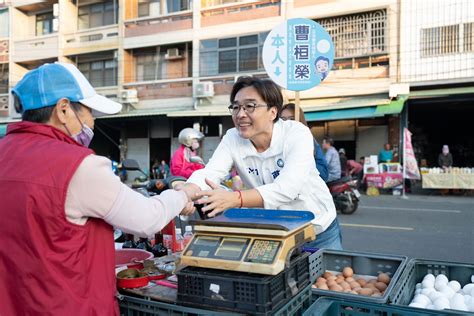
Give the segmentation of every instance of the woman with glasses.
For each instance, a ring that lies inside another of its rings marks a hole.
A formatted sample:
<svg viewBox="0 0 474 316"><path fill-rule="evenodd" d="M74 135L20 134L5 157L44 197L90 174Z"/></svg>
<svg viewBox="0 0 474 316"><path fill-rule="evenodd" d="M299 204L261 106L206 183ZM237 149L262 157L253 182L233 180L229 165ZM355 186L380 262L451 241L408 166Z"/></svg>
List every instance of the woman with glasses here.
<svg viewBox="0 0 474 316"><path fill-rule="evenodd" d="M313 137L309 129L299 122L279 120L279 116L283 103L283 98L279 87L271 81L252 77L240 77L233 87L230 97L229 109L235 126L227 132L204 169L195 171L187 181L186 188L194 191L198 203L207 205L202 209L210 216L214 216L228 209L241 207L250 208L309 210L315 214L314 223L318 239L308 246L320 248L342 249L340 231L336 218L336 211L330 192L315 167ZM231 192L221 189L218 185L233 167L235 167L247 190Z"/></svg>

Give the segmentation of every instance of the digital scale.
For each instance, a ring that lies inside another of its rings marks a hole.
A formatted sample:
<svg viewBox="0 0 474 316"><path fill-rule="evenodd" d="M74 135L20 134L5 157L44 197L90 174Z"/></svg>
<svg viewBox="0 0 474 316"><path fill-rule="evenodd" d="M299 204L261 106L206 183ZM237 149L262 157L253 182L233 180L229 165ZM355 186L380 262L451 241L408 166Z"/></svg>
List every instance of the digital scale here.
<svg viewBox="0 0 474 316"><path fill-rule="evenodd" d="M314 218L314 213L305 211L256 209L237 209L229 209L219 216L205 220L194 221L194 236L182 253L180 265L254 273L269 275L276 275L289 266L292 255L303 244L316 239L314 226L311 222Z"/></svg>

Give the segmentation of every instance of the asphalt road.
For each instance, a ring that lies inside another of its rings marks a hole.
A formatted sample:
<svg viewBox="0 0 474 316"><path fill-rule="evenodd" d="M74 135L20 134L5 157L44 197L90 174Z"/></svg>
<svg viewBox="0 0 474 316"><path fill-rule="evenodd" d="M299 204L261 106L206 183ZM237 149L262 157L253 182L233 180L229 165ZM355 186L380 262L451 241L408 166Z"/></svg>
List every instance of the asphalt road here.
<svg viewBox="0 0 474 316"><path fill-rule="evenodd" d="M343 234L343 246L345 250L363 251L381 253L403 255L413 258L419 258L470 263L474 263L474 197L418 196L409 195L406 200L396 196L383 195L376 197L363 196L358 210L353 215L346 215L338 214Z"/></svg>

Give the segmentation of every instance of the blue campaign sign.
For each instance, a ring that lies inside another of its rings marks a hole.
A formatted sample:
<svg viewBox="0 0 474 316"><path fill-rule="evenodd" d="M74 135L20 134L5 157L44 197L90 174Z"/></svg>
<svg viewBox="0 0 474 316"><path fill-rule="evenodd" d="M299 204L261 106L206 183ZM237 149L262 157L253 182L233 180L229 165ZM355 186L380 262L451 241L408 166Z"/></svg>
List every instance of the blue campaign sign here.
<svg viewBox="0 0 474 316"><path fill-rule="evenodd" d="M330 36L326 30L319 24L309 19L298 18L288 20L274 28L266 38L263 49L263 61L265 69L272 80L282 87L294 91L301 91L309 89L321 83L327 76L333 64L334 56L334 45Z"/></svg>

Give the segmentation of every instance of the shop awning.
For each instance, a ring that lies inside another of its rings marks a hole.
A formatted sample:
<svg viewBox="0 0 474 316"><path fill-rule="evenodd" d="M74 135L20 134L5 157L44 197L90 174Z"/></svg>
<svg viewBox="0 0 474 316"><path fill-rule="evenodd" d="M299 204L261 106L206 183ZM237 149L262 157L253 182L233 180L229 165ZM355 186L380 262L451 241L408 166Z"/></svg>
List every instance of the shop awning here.
<svg viewBox="0 0 474 316"><path fill-rule="evenodd" d="M376 116L380 116L392 114L400 114L403 109L404 104L408 98L408 95L404 95L400 96L396 99L391 101L389 104L385 105L378 105L375 112Z"/></svg>
<svg viewBox="0 0 474 316"><path fill-rule="evenodd" d="M7 124L0 124L0 137L2 137L6 135L7 128Z"/></svg>
<svg viewBox="0 0 474 316"><path fill-rule="evenodd" d="M384 116L382 115L376 115L377 106L372 106L368 107L365 107L348 109L321 111L305 113L305 119L308 121L323 121L336 120L353 119L366 118L378 116Z"/></svg>
<svg viewBox="0 0 474 316"><path fill-rule="evenodd" d="M360 108L388 104L390 103L390 99L387 96L387 94L376 94L372 95L366 95L346 97L319 98L317 99L304 99L300 100L300 105L302 109L306 112L336 110L347 109ZM295 100L290 100L293 102Z"/></svg>

